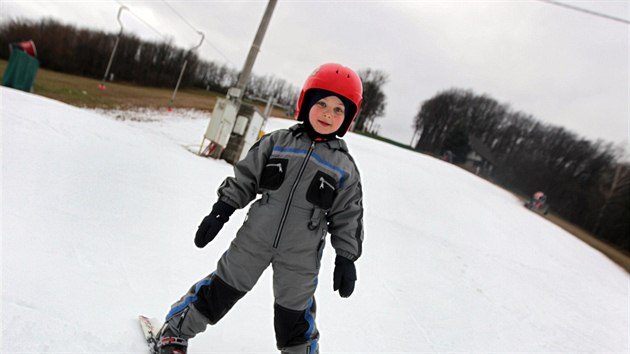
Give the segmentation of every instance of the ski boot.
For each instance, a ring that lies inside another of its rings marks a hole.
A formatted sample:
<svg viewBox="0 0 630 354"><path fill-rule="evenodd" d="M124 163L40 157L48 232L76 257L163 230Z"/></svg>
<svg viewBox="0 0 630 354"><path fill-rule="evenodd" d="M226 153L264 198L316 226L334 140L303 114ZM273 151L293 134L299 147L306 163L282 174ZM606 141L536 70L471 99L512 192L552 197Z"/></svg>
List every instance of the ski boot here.
<svg viewBox="0 0 630 354"><path fill-rule="evenodd" d="M157 354L186 354L187 350L187 340L178 336L178 333L169 327L168 323L165 323L161 330L159 334L156 346L156 350Z"/></svg>

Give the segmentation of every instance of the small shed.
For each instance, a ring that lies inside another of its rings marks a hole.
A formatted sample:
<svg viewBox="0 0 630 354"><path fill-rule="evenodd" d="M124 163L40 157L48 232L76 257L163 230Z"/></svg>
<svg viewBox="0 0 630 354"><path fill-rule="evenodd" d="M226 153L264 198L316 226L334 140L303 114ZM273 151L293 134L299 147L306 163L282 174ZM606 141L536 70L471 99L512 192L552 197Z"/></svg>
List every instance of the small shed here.
<svg viewBox="0 0 630 354"><path fill-rule="evenodd" d="M496 160L489 147L484 144L481 140L473 136L469 136L469 145L471 149L469 153L467 154L465 163L463 165L464 168L480 176L486 177L490 177L494 168L497 164Z"/></svg>

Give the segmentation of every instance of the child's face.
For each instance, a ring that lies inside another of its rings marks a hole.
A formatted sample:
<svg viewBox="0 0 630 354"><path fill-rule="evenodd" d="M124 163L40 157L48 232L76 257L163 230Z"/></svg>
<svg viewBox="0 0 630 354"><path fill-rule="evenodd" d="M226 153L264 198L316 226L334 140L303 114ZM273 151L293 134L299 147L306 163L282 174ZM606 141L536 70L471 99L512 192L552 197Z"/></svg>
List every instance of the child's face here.
<svg viewBox="0 0 630 354"><path fill-rule="evenodd" d="M343 123L345 116L345 107L341 99L335 96L328 96L317 101L311 108L309 112L309 122L315 131L323 135L331 134L337 131Z"/></svg>

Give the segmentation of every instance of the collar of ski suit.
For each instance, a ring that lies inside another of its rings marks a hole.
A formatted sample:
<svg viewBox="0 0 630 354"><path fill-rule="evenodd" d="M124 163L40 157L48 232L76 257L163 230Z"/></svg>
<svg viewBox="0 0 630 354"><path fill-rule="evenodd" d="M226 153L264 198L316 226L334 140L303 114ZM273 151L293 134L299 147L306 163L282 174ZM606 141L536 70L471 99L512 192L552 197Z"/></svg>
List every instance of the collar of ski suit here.
<svg viewBox="0 0 630 354"><path fill-rule="evenodd" d="M327 145L331 149L336 150L340 150L348 154L348 149L346 143L342 140L336 137L331 139L319 139L317 138L313 139L308 135L305 127L301 124L297 124L289 128L289 129L294 136L299 139L307 139L310 141L314 141L319 144L323 144Z"/></svg>

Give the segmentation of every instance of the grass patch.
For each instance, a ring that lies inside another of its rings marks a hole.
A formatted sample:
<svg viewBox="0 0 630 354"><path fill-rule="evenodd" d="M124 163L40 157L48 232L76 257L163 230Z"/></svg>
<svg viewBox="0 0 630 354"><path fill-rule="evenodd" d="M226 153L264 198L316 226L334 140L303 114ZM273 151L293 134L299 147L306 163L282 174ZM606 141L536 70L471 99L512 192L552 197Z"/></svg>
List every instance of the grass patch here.
<svg viewBox="0 0 630 354"><path fill-rule="evenodd" d="M139 86L132 83L116 82L107 82L107 90L98 90L99 80L75 75L67 74L40 68L34 81L33 93L80 107L110 109L122 109L141 108L166 109L173 94L175 83L172 88L159 88ZM208 91L196 88L180 88L177 93L173 108L184 108L202 110L211 112L218 97L224 97L220 93ZM0 60L0 72L3 77L7 64L7 60ZM274 115L285 116L284 112L280 110L274 110ZM264 106L256 104L262 112Z"/></svg>

